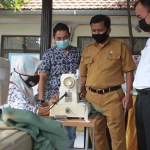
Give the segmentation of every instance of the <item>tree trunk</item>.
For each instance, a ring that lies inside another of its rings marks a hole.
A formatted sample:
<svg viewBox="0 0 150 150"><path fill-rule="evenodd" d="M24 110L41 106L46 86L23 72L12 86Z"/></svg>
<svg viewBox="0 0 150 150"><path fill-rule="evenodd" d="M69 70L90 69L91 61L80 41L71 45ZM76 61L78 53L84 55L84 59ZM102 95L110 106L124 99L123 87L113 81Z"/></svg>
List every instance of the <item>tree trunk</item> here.
<svg viewBox="0 0 150 150"><path fill-rule="evenodd" d="M40 52L40 56L42 56L45 51L46 50L50 48L51 46L51 40L52 34L51 36L52 20L52 6L53 0L42 0L42 7L41 22L41 41Z"/></svg>

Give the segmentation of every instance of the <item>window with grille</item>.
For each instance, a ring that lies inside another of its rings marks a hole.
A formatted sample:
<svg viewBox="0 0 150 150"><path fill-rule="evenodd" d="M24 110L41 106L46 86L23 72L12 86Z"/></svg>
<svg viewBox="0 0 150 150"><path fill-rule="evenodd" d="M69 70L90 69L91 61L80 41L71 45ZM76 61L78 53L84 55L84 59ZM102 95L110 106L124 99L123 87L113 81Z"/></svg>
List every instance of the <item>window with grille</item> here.
<svg viewBox="0 0 150 150"><path fill-rule="evenodd" d="M9 36L2 36L2 41L1 52L1 56L7 58L8 58L9 53L40 53L40 36L22 36L18 35L12 36L7 35Z"/></svg>
<svg viewBox="0 0 150 150"><path fill-rule="evenodd" d="M134 48L132 54L140 55L141 50L144 49L144 48L146 44L147 39L148 39L147 37L143 37L139 38L140 37L136 38L135 36L134 41ZM92 37L88 37L82 36L84 37L79 36L77 42L77 47L81 50L83 50L84 47L89 44L93 42L94 42L94 39ZM129 37L113 37L115 38L123 40L129 47L129 45L130 41L128 40L130 40Z"/></svg>

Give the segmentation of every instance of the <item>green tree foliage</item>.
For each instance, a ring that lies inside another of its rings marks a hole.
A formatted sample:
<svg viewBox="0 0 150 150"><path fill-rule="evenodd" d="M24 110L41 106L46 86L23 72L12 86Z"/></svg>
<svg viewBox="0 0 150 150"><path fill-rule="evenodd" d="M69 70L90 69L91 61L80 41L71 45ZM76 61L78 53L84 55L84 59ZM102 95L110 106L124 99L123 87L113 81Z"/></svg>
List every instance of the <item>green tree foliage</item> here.
<svg viewBox="0 0 150 150"><path fill-rule="evenodd" d="M14 11L18 10L21 11L21 6L30 2L30 0L0 0L0 4L2 4L5 10L6 9L13 9Z"/></svg>

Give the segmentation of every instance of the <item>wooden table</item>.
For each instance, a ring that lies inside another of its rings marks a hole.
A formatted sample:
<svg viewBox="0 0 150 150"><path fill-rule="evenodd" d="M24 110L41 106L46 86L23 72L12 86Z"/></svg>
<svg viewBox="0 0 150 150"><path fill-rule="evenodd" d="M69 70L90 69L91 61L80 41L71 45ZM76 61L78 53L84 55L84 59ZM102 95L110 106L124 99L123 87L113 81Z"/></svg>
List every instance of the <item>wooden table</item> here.
<svg viewBox="0 0 150 150"><path fill-rule="evenodd" d="M82 148L68 148L68 150L82 150L80 149L85 150L91 150L88 148L89 142L89 129L92 128L93 128L92 141L93 141L92 144L92 150L94 150L95 140L95 121L96 123L95 115L90 115L89 118L90 122L88 123L83 120L85 119L80 119L70 118L66 121L59 121L61 122L63 126L72 126L81 127L85 127L86 131L85 140L85 145L84 149ZM50 116L46 116L46 118L51 118Z"/></svg>

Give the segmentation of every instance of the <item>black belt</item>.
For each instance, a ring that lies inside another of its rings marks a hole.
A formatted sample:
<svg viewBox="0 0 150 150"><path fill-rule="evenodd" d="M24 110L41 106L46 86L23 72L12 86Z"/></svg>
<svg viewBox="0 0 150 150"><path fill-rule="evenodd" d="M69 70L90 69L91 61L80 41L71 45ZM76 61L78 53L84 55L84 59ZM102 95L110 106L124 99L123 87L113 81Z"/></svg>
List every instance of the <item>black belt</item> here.
<svg viewBox="0 0 150 150"><path fill-rule="evenodd" d="M112 91L119 90L117 89L121 88L120 84L119 86L109 87L111 88L100 90L94 89L89 87L89 90L95 93L102 94L104 94Z"/></svg>
<svg viewBox="0 0 150 150"><path fill-rule="evenodd" d="M148 89L140 89L142 90L136 89L136 90L139 96L140 95L146 95L150 94L150 88L146 88Z"/></svg>

